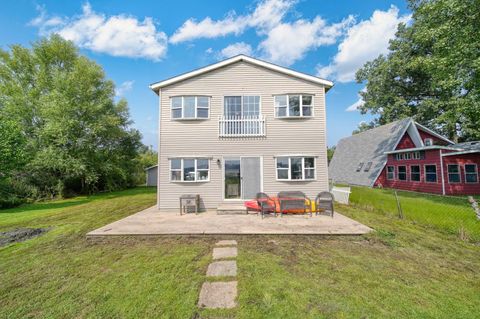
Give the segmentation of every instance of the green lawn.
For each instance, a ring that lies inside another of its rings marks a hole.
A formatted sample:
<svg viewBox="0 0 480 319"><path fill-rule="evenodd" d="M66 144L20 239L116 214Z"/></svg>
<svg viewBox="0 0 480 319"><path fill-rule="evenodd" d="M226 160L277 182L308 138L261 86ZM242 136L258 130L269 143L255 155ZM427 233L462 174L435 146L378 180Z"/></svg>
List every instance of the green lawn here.
<svg viewBox="0 0 480 319"><path fill-rule="evenodd" d="M132 190L76 199L37 204L0 212L0 231L21 227L54 227L47 234L27 241L0 248L0 318L198 318L202 317L273 318L479 318L480 304L480 246L459 240L457 236L405 220L356 208L340 206L337 210L376 229L375 233L364 236L340 237L262 236L236 237L238 244L239 290L238 309L224 311L198 311L196 304L201 284L206 280L205 274L216 238L208 237L130 238L114 238L98 242L85 240L85 234L89 231L154 204L156 191L147 187Z"/></svg>
<svg viewBox="0 0 480 319"><path fill-rule="evenodd" d="M466 196L458 197L432 195L412 192L398 191L397 192L404 218L453 234L457 234L464 238L473 242L480 242L480 222L476 218L474 211L468 202ZM389 216L394 217L398 217L398 209L393 190L389 189L375 189L364 187L352 187L352 191L350 199L351 203L358 207L377 212L385 213Z"/></svg>

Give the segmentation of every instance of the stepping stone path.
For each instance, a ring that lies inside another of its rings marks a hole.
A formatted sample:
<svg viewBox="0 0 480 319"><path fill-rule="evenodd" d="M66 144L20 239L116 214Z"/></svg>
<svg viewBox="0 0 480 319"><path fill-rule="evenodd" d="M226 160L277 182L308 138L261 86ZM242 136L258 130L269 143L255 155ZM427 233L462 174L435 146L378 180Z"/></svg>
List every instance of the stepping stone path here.
<svg viewBox="0 0 480 319"><path fill-rule="evenodd" d="M198 305L200 308L204 308L215 309L213 308L226 309L236 307L237 287L237 281L228 280L228 281L205 282L202 286L200 293ZM216 247L213 250L213 261L209 266L207 272L207 277L236 277L237 273L237 267L236 260L230 260L237 257L237 242L234 240L223 240L216 243ZM228 260L221 260L223 259L230 259Z"/></svg>

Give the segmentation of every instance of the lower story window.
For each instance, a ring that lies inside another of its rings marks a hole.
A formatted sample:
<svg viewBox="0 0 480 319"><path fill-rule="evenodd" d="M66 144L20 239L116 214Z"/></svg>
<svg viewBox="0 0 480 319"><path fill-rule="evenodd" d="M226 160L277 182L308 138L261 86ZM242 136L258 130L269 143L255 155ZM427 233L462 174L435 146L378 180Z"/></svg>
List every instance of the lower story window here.
<svg viewBox="0 0 480 319"><path fill-rule="evenodd" d="M478 174L477 165L475 164L465 164L465 182L468 183L477 183L478 181Z"/></svg>
<svg viewBox="0 0 480 319"><path fill-rule="evenodd" d="M277 180L311 180L315 179L315 161L314 157L276 157Z"/></svg>
<svg viewBox="0 0 480 319"><path fill-rule="evenodd" d="M437 176L436 165L425 165L425 181L427 182L436 183L437 181Z"/></svg>
<svg viewBox="0 0 480 319"><path fill-rule="evenodd" d="M410 167L410 180L413 181L420 181L420 166L418 165L413 165L411 166Z"/></svg>
<svg viewBox="0 0 480 319"><path fill-rule="evenodd" d="M448 173L448 182L451 183L460 183L460 172L459 165L455 164L449 164L447 165Z"/></svg>
<svg viewBox="0 0 480 319"><path fill-rule="evenodd" d="M395 167L393 166L387 166L387 180L394 180L395 178Z"/></svg>
<svg viewBox="0 0 480 319"><path fill-rule="evenodd" d="M209 160L205 158L178 158L170 160L170 181L187 182L196 182L209 181Z"/></svg>
<svg viewBox="0 0 480 319"><path fill-rule="evenodd" d="M406 166L398 166L398 172L397 177L398 175L398 180L405 181L407 180L407 175Z"/></svg>

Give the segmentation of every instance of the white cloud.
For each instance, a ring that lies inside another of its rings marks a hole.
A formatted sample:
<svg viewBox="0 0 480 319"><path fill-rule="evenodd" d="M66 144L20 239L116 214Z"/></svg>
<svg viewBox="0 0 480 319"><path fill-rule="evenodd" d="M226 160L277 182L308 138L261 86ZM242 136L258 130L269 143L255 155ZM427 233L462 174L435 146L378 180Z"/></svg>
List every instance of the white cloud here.
<svg viewBox="0 0 480 319"><path fill-rule="evenodd" d="M351 15L339 23L328 25L326 21L317 15L312 21L300 19L292 23L281 23L269 31L266 39L260 43L259 48L262 52L263 57L273 62L282 64L287 66L292 64L303 57L307 51L317 48L324 45L330 45L335 43L338 37L342 35L344 31L354 20Z"/></svg>
<svg viewBox="0 0 480 319"><path fill-rule="evenodd" d="M349 112L351 112L358 111L360 107L364 105L365 103L365 102L359 93L358 98L358 100L354 103L348 107L347 107L346 111ZM366 92L367 90L365 86L362 90L361 88L361 92Z"/></svg>
<svg viewBox="0 0 480 319"><path fill-rule="evenodd" d="M30 21L30 25L38 27L40 35L47 35L53 33L57 33L64 38L72 41L80 47L89 49L95 52L103 53L115 56L147 58L156 61L165 56L167 49L167 37L165 33L157 30L152 18L146 17L142 22L134 17L122 14L108 17L103 14L95 13L88 2L82 7L82 14L73 16L69 18L52 17L48 17L44 9L40 7L40 15L36 18Z"/></svg>
<svg viewBox="0 0 480 319"><path fill-rule="evenodd" d="M132 81L127 81L123 82L120 86L117 87L115 91L115 95L118 97L124 96L124 94L132 89L134 83L133 79Z"/></svg>
<svg viewBox="0 0 480 319"><path fill-rule="evenodd" d="M254 11L246 15L238 15L233 11L229 12L226 17L220 20L214 20L208 17L198 22L193 18L188 19L171 37L169 41L172 43L178 43L192 40L200 38L214 38L233 34L238 35L242 33L249 27L257 28L257 33L265 33L279 23L288 11L294 4L295 0L263 0L261 3L260 1Z"/></svg>
<svg viewBox="0 0 480 319"><path fill-rule="evenodd" d="M220 51L219 56L221 58L227 58L235 56L240 54L244 54L250 56L251 56L253 51L251 46L248 44L243 42L239 42L230 45L226 47Z"/></svg>
<svg viewBox="0 0 480 319"><path fill-rule="evenodd" d="M349 106L346 110L347 112L351 112L358 111L359 108L364 105L365 102L364 102L362 98L359 98L356 102Z"/></svg>
<svg viewBox="0 0 480 319"><path fill-rule="evenodd" d="M317 75L321 77L332 77L341 82L349 82L354 80L356 71L363 66L366 62L375 58L380 54L384 54L388 53L388 48L389 40L393 38L396 32L399 23L406 23L411 19L411 15L407 15L399 16L399 11L397 7L391 6L389 10L385 11L376 10L369 20L363 21L353 26L349 29L345 38L340 44L338 48L338 52L335 56L332 63L327 66L318 66L317 71Z"/></svg>

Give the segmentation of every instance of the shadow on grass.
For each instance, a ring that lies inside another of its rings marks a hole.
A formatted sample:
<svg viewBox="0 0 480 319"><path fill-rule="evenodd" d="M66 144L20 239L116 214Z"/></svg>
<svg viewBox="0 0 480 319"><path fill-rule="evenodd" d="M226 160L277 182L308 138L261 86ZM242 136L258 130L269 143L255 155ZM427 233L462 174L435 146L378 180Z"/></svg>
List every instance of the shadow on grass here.
<svg viewBox="0 0 480 319"><path fill-rule="evenodd" d="M128 195L136 195L150 193L156 193L156 187L137 187L135 188L118 191L98 193L96 194L85 196L81 196L69 199L61 199L35 203L27 204L14 208L0 210L0 214L7 213L11 214L13 213L17 214L20 213L44 210L61 209L80 205L92 202L99 200L112 199Z"/></svg>

